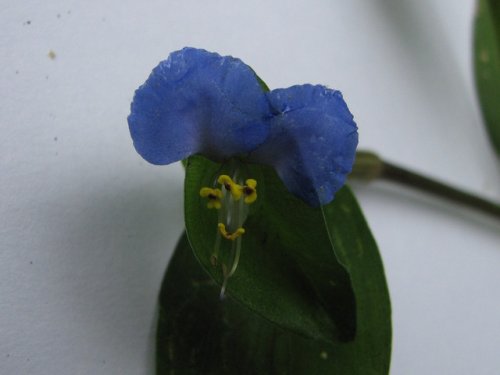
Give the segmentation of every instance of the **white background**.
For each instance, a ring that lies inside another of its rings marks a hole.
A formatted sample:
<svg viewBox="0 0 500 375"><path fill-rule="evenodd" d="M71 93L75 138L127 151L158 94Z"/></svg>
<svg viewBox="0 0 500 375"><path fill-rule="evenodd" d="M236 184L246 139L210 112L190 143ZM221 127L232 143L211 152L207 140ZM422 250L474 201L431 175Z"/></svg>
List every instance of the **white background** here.
<svg viewBox="0 0 500 375"><path fill-rule="evenodd" d="M299 83L322 83L342 90L359 126L361 147L377 150L384 157L500 202L500 163L492 151L481 120L473 88L471 60L471 25L474 9L473 0L359 0L197 1L193 0L1 1L0 13L0 374L152 374L156 299L163 272L183 226L182 213L183 172L179 164L163 167L148 166L133 150L126 121L133 92L146 78L152 68L172 51L189 45L243 58L273 89ZM500 224L482 215L385 183L354 187L383 254L393 305L394 342L392 374L500 374Z"/></svg>

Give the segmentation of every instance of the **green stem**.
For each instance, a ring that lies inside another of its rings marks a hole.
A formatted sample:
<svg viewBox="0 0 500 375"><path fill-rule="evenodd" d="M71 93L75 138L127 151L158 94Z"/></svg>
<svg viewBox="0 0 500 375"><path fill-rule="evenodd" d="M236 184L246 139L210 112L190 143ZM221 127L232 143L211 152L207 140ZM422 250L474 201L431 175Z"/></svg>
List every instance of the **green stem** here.
<svg viewBox="0 0 500 375"><path fill-rule="evenodd" d="M374 154L366 151L358 151L355 164L351 177L362 180L369 181L379 178L384 179L414 188L437 196L444 199L464 205L490 215L496 218L500 219L500 205L482 198L470 193L457 189L445 184L401 167L384 161Z"/></svg>

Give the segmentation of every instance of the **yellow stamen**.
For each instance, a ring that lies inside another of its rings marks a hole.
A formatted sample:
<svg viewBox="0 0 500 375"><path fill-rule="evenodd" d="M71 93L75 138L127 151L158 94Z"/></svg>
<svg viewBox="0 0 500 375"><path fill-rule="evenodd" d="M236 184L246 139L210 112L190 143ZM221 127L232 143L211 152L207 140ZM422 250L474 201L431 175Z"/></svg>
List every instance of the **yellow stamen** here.
<svg viewBox="0 0 500 375"><path fill-rule="evenodd" d="M201 188L199 193L201 197L208 198L207 207L207 208L212 209L212 208L219 209L221 208L221 199L223 195L221 190L216 188L216 189L211 188L207 187L202 187L204 188Z"/></svg>
<svg viewBox="0 0 500 375"><path fill-rule="evenodd" d="M220 223L218 225L219 231L223 237L229 240L233 241L245 233L245 229L241 227L236 230L235 232L231 233L227 232L225 225L226 224Z"/></svg>
<svg viewBox="0 0 500 375"><path fill-rule="evenodd" d="M225 189L230 192L234 200L238 200L241 198L243 187L240 185L236 183L227 175L220 175L218 179L218 183L224 185Z"/></svg>
<svg viewBox="0 0 500 375"><path fill-rule="evenodd" d="M257 198L257 194L256 190L257 182L255 179L247 179L245 183L247 184L243 187L243 193L245 196L244 201L246 204L250 204L254 202Z"/></svg>

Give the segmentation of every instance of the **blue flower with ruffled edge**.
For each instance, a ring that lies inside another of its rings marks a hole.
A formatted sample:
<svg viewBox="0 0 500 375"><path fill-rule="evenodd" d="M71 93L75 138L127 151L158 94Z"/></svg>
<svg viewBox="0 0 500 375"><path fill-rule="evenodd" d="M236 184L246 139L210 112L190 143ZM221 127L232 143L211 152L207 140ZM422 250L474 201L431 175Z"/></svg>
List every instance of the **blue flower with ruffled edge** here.
<svg viewBox="0 0 500 375"><path fill-rule="evenodd" d="M135 148L142 157L153 164L168 164L198 153L216 161L221 161L234 156L245 156L247 160L273 166L288 190L311 206L328 204L345 182L346 176L351 171L358 139L356 124L340 92L318 85L300 85L264 92L253 70L237 58L211 53L201 49L185 48L172 54L154 69L145 83L136 90L128 121Z"/></svg>

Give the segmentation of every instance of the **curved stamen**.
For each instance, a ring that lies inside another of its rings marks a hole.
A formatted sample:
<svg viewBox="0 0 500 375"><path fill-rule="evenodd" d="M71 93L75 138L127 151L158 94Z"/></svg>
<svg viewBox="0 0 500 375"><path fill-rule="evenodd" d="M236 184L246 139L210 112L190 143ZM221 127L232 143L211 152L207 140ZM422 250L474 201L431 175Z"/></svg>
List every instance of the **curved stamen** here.
<svg viewBox="0 0 500 375"><path fill-rule="evenodd" d="M218 227L219 231L222 236L227 239L233 241L245 233L245 229L241 227L239 227L233 232L232 233L227 231L226 228L225 224L219 222Z"/></svg>

